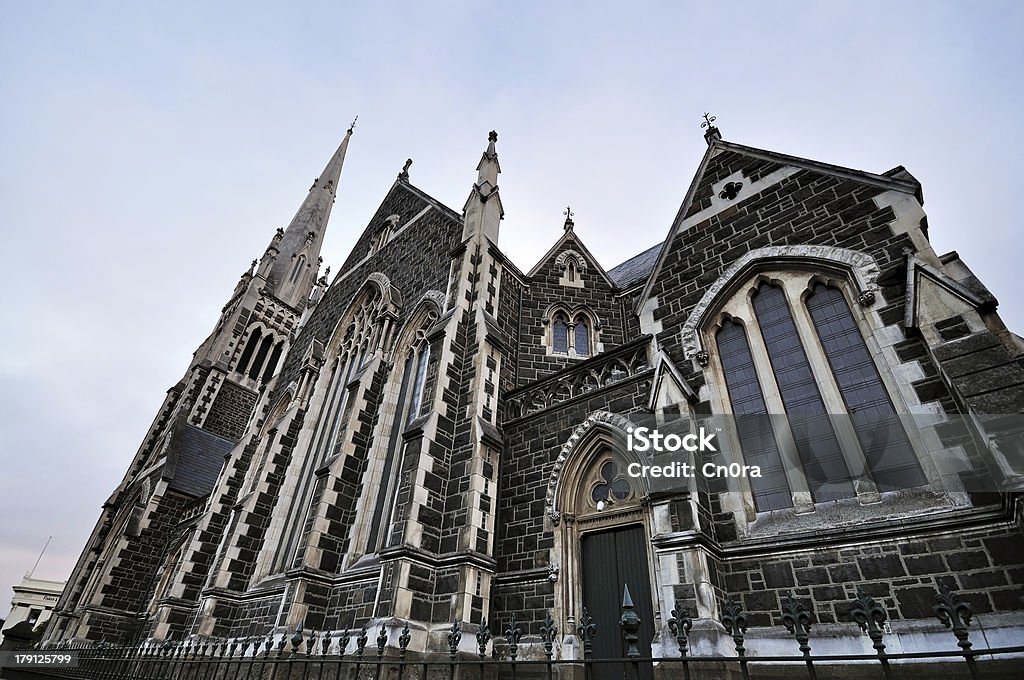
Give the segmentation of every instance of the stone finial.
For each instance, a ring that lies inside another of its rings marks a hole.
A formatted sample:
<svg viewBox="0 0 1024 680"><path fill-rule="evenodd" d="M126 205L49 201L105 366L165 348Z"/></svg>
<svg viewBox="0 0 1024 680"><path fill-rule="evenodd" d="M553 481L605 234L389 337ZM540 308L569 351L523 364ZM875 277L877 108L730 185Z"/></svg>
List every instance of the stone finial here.
<svg viewBox="0 0 1024 680"><path fill-rule="evenodd" d="M493 131L490 131L488 136L489 142L493 142L492 143L497 141L498 135L496 131L492 130Z"/></svg>
<svg viewBox="0 0 1024 680"><path fill-rule="evenodd" d="M398 175L398 179L402 181L409 181L409 169L413 162L412 158L408 158L402 168L401 172Z"/></svg>
<svg viewBox="0 0 1024 680"><path fill-rule="evenodd" d="M566 217L564 224L565 231L571 231L574 226L574 222L572 218L574 214L570 206L567 206L563 213Z"/></svg>

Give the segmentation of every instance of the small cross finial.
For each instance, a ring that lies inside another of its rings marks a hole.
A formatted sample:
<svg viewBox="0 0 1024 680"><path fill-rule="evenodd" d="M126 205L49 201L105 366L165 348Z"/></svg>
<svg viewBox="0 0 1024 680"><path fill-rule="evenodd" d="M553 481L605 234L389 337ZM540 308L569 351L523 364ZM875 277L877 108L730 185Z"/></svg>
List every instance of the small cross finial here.
<svg viewBox="0 0 1024 680"><path fill-rule="evenodd" d="M716 121L717 117L713 115L709 115L706 111L703 115L704 121L701 125L702 128L709 128L713 127L713 123Z"/></svg>
<svg viewBox="0 0 1024 680"><path fill-rule="evenodd" d="M567 231L571 229L574 225L572 218L574 214L570 206L567 205L566 209L562 212L566 217L564 226Z"/></svg>
<svg viewBox="0 0 1024 680"><path fill-rule="evenodd" d="M348 133L352 133L358 119L358 115L357 115L352 122L348 130Z"/></svg>

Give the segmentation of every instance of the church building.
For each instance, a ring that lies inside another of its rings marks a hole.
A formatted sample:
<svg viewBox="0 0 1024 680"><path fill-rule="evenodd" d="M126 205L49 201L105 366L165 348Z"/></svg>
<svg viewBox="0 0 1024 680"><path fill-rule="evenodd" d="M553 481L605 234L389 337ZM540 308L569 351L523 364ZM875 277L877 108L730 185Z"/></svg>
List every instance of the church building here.
<svg viewBox="0 0 1024 680"><path fill-rule="evenodd" d="M407 162L333 279L321 267L321 248L353 133L350 128L293 218L242 276L178 383L172 385L123 479L106 501L45 633L48 642L125 643L207 636L234 639L296 630L412 630L411 652L447 649L445 633L458 621L472 652L472 632L487 624L499 645L513 615L523 628L524 655L537 642L546 615L557 625L559 658L580 657L579 626L584 616L595 623L594 655L621 656L619 618L626 585L640 620L643 655L678 656L669 619L691 617L690 654L736 654L722 621L728 607L743 609L748 654L798 654L780 624L783 604L793 598L810 611L820 653L871 653L871 643L851 618L851 600L871 597L884 612L890 645L906 651L956 647L933 611L937 591L954 591L973 608L975 647L1020 644L1024 634L1024 506L1021 502L1024 342L1000 321L996 300L958 254L932 250L921 184L903 166L875 174L727 141L708 119L705 151L673 217L663 242L620 263L597 261L568 209L545 255L527 270L501 250L498 135L491 131L463 207L453 210L414 184ZM678 432L715 432L714 469L757 469L758 474L701 474L669 480L632 473L660 458L630 450L630 434L641 425Z"/></svg>

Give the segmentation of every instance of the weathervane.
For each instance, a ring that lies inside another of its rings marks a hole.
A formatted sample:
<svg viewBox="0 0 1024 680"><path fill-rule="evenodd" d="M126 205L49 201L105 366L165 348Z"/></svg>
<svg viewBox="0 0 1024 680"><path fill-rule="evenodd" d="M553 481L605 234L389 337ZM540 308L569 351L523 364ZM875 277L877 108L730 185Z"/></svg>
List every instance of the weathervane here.
<svg viewBox="0 0 1024 680"><path fill-rule="evenodd" d="M566 230L570 230L574 225L572 218L574 214L570 206L567 205L566 209L562 212L566 217L564 226Z"/></svg>
<svg viewBox="0 0 1024 680"><path fill-rule="evenodd" d="M356 116L352 122L348 131L350 133L353 131L355 126L358 119L358 115L356 115Z"/></svg>
<svg viewBox="0 0 1024 680"><path fill-rule="evenodd" d="M701 125L702 128L712 128L715 121L716 121L717 117L713 115L709 115L706 111L703 115L704 121Z"/></svg>

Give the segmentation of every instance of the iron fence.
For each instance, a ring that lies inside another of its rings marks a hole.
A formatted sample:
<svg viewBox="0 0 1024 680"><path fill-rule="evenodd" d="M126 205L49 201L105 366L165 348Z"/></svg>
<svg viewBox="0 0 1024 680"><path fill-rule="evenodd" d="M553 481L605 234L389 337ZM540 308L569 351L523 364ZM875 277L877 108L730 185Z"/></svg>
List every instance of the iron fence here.
<svg viewBox="0 0 1024 680"><path fill-rule="evenodd" d="M733 599L720 603L720 622L732 640L736 655L693 656L689 651L693 619L688 613L673 610L666 623L678 649L678 657L644 657L638 644L642 623L626 588L620 620L623 656L597 659L592 645L598 627L585 610L574 631L579 641L580 659L558 658L558 629L549 612L540 626L540 639L524 649L522 625L513 614L497 641L485 621L475 633L475 654L467 654L462 645L463 630L457 621L447 630L447 652L421 653L409 650L413 635L407 622L391 646L392 633L383 625L371 645L369 629L314 632L299 627L292 633L240 639L195 638L181 641L153 641L134 646L77 643L52 646L47 651L66 649L73 651L75 665L34 671L47 677L94 680L467 680L512 679L646 680L652 678L799 678L882 677L888 680L905 677L1024 678L1024 645L975 649L970 639L971 607L954 592L941 590L936 594L935 617L953 633L956 650L889 653L885 642L887 614L882 606L859 589L850 606L849 614L871 641L875 654L811 654L813 612L790 594L781 601L781 623L794 639L799 654L776 656L749 655L746 646L748 615Z"/></svg>

